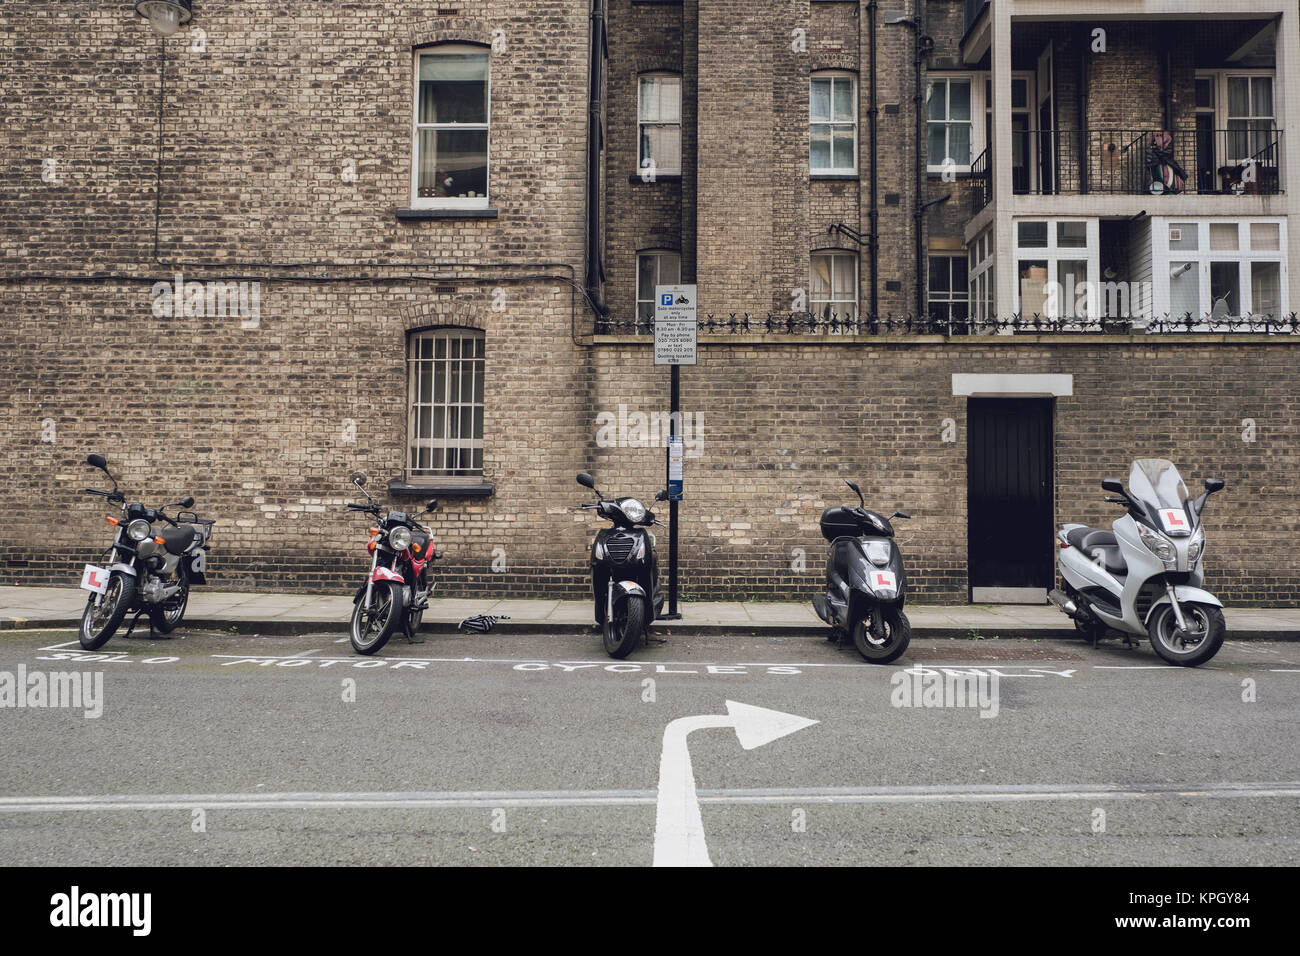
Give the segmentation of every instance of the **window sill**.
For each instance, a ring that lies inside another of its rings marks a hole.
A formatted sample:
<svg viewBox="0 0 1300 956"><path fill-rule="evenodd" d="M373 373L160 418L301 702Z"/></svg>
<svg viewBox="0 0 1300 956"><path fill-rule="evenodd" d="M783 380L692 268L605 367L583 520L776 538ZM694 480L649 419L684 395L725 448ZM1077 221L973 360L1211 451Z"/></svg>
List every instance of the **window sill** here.
<svg viewBox="0 0 1300 956"><path fill-rule="evenodd" d="M958 179L964 179L973 178L973 174L969 167L964 168L958 167L946 170L940 167L938 168L928 168L926 174L928 179L933 180L942 180L945 175L950 175Z"/></svg>
<svg viewBox="0 0 1300 956"><path fill-rule="evenodd" d="M861 176L857 173L841 173L819 172L814 171L810 173L810 179L814 180L835 181L859 181Z"/></svg>
<svg viewBox="0 0 1300 956"><path fill-rule="evenodd" d="M388 483L388 494L397 497L414 497L427 498L436 497L459 498L488 497L494 495L494 484L485 482L473 483L471 478L463 484L429 485L415 485L396 481Z"/></svg>
<svg viewBox="0 0 1300 956"><path fill-rule="evenodd" d="M647 179L643 178L639 173L634 173L628 176L628 183L652 185L658 182L680 182L682 178L682 173L656 173L654 177Z"/></svg>
<svg viewBox="0 0 1300 956"><path fill-rule="evenodd" d="M396 213L396 218L402 221L455 219L498 219L498 211L496 207L456 208L421 207L419 208L397 208Z"/></svg>

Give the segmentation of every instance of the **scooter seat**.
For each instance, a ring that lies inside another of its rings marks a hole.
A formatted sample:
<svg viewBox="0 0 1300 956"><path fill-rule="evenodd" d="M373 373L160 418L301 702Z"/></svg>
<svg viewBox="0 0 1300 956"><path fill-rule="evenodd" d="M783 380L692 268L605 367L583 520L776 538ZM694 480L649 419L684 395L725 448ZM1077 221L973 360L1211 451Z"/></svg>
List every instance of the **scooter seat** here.
<svg viewBox="0 0 1300 956"><path fill-rule="evenodd" d="M1126 574L1127 567L1113 532L1089 527L1080 527L1067 532L1066 538L1069 543L1091 559L1100 559L1107 571L1113 574Z"/></svg>

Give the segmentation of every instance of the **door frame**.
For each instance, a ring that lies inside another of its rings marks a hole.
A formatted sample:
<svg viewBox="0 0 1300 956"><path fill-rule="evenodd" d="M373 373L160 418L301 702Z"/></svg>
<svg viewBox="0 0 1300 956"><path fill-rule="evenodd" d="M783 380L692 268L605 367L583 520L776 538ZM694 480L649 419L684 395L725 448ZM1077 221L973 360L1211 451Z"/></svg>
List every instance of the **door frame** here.
<svg viewBox="0 0 1300 956"><path fill-rule="evenodd" d="M986 374L954 373L951 378L954 398L1053 398L1073 396L1073 377L1071 373L1055 374ZM980 588L979 599L969 585L970 555L967 551L968 600L972 603L1015 603L1046 604L1046 589L1030 588ZM1056 473L1056 406L1053 402L1051 437L1051 504L1053 527L1055 527L1057 510L1055 497L1058 484ZM969 471L964 482L965 493L969 496ZM967 529L970 525L969 497L967 497ZM968 417L965 424L969 433L970 424Z"/></svg>

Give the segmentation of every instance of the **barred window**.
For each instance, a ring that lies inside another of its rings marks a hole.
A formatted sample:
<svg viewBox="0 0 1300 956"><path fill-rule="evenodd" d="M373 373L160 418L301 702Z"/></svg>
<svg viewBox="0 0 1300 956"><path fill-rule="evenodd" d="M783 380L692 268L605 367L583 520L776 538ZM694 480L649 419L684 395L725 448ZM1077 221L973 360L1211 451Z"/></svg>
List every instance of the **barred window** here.
<svg viewBox="0 0 1300 956"><path fill-rule="evenodd" d="M484 334L480 330L445 328L411 333L408 345L408 384L410 403L408 434L408 480L434 482L438 479L483 475Z"/></svg>

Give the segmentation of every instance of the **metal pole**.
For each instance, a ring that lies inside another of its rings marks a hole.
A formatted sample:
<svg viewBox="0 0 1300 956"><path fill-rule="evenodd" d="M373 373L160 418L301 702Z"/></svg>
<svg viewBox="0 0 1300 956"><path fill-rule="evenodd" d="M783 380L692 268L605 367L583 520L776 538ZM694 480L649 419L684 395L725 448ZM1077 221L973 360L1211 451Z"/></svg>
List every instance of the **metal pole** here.
<svg viewBox="0 0 1300 956"><path fill-rule="evenodd" d="M679 619L678 602L678 521L679 501L672 499L670 503L669 544L669 584L668 613L664 615L665 619ZM674 363L670 368L670 437L677 438L680 419L680 366Z"/></svg>

